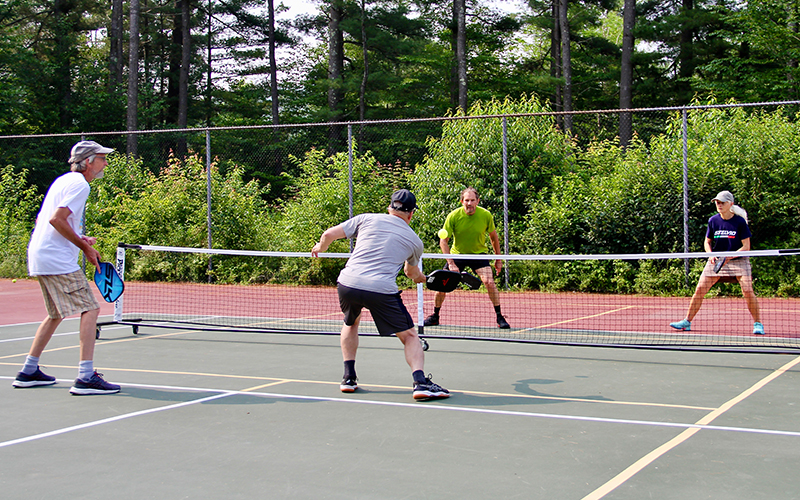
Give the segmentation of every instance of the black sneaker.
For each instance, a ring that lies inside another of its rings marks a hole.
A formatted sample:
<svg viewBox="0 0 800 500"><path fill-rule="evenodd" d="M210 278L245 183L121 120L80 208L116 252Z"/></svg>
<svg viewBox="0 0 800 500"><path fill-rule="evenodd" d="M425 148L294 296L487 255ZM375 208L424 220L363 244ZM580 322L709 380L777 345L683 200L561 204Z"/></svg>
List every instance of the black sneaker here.
<svg viewBox="0 0 800 500"><path fill-rule="evenodd" d="M100 373L95 370L89 381L84 381L80 379L76 379L74 384L70 391L71 394L76 395L112 394L120 391L120 386L105 381Z"/></svg>
<svg viewBox="0 0 800 500"><path fill-rule="evenodd" d="M357 379L355 378L345 378L340 385L341 392L346 393L351 393L355 392L358 388Z"/></svg>
<svg viewBox="0 0 800 500"><path fill-rule="evenodd" d="M450 396L449 391L438 385L432 382L429 374L424 383L414 383L413 388L413 399L420 401L448 398Z"/></svg>
<svg viewBox="0 0 800 500"><path fill-rule="evenodd" d="M43 386L56 384L56 378L45 374L37 367L35 372L31 374L25 374L19 371L12 385L17 388L24 388L38 386Z"/></svg>
<svg viewBox="0 0 800 500"><path fill-rule="evenodd" d="M510 329L510 326L508 322L507 322L502 314L498 314L497 317L497 323L499 328L502 329Z"/></svg>
<svg viewBox="0 0 800 500"><path fill-rule="evenodd" d="M439 324L439 315L437 314L432 314L425 319L423 325L426 326L438 326Z"/></svg>

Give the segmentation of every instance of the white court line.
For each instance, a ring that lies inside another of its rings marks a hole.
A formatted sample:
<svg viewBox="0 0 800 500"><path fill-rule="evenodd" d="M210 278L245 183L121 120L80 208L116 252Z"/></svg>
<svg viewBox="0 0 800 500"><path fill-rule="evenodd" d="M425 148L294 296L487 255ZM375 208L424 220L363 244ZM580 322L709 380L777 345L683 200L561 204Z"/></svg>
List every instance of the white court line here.
<svg viewBox="0 0 800 500"><path fill-rule="evenodd" d="M123 384L123 388L128 387L196 392L209 392L218 394L206 398L117 416L45 433L0 443L0 448L78 430L133 417L169 410L234 395L241 395L280 399L290 399L311 401L384 406L469 413L575 421L616 424L637 425L671 428L713 430L719 431L796 437L800 437L800 432L698 424L665 422L566 415L485 409L416 402L408 403L358 399L349 399L337 397L325 397L261 392L233 391L209 388L139 384ZM0 379L13 380L13 377L0 376Z"/></svg>
<svg viewBox="0 0 800 500"><path fill-rule="evenodd" d="M0 324L0 328L28 326L41 324L41 320L38 321L12 324ZM70 317L63 320L64 322L69 321L80 321L80 315L75 317ZM113 315L104 315L98 317L98 321L104 318L113 318Z"/></svg>
<svg viewBox="0 0 800 500"><path fill-rule="evenodd" d="M192 401L179 403L172 405L129 413L96 421L90 422L35 435L4 442L0 442L0 448L25 443L36 440L59 435L74 431L96 426L121 420L158 412L169 410L222 398L229 396L236 393L222 393Z"/></svg>
<svg viewBox="0 0 800 500"><path fill-rule="evenodd" d="M25 337L21 337L8 339L0 339L0 343L12 342L23 341L28 341L34 339L34 336L29 336ZM53 337L65 336L74 335L78 335L80 331L74 331L70 332L59 333L53 334ZM107 330L111 330L127 328L127 324L122 326L112 327L104 327L104 331Z"/></svg>

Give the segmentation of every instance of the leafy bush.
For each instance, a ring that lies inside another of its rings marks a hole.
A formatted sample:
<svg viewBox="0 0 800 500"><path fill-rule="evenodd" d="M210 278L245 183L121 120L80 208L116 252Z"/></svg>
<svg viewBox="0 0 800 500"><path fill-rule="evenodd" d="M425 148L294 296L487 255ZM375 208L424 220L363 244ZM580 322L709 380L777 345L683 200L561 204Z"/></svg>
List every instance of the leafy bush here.
<svg viewBox="0 0 800 500"><path fill-rule="evenodd" d="M36 195L36 188L28 183L28 170L15 173L13 166L8 165L0 170L0 277L11 278L23 277L27 275L27 247L35 221L35 217L42 199L41 195Z"/></svg>
<svg viewBox="0 0 800 500"><path fill-rule="evenodd" d="M502 122L498 117L482 120L453 120L444 122L441 138L428 140L428 153L423 163L417 166L410 178L412 190L417 197L420 209L412 223L430 250L438 251L437 232L449 212L458 207L460 192L468 186L476 187L480 195L480 204L493 213L500 234L503 226L503 179L497 173L502 163ZM571 171L570 155L574 152L574 147L568 138L554 126L552 117L541 116L507 117L508 159L509 218L512 224L522 221L527 209L527 202L532 195L548 187L554 177ZM492 101L485 103L478 102L470 108L469 115L485 115L537 113L550 111L535 98L531 97L518 100Z"/></svg>
<svg viewBox="0 0 800 500"><path fill-rule="evenodd" d="M683 228L679 207L681 202L681 176L680 163L654 161L646 146L634 137L626 152L614 144L607 142L593 144L578 158L577 172L553 177L551 185L534 198L525 219L525 231L520 237L520 245L526 253L537 254L554 253L555 249L568 254L633 253L681 251Z"/></svg>
<svg viewBox="0 0 800 500"><path fill-rule="evenodd" d="M106 175L93 190L87 210L87 226L99 239L98 249L108 258L114 254L117 242L136 244L202 248L208 246L207 189L207 170L199 158L191 155L182 162L173 157L159 175L152 174L136 160L117 155L110 158ZM215 248L264 250L267 246L267 228L271 222L268 210L261 200L262 189L256 181L243 182L241 169L231 168L223 176L212 163L211 172L212 198L212 243ZM143 252L136 257L133 251L126 265L126 279L207 281L211 278L221 282L258 282L267 264L264 260L239 257L211 257L211 269L207 255L175 254L165 260L162 254Z"/></svg>
<svg viewBox="0 0 800 500"><path fill-rule="evenodd" d="M339 153L328 157L320 150L310 150L298 164L301 174L291 182L297 187L294 197L283 205L281 218L273 228L272 239L281 251L309 252L325 230L349 219L349 159L347 153ZM386 213L392 192L407 185L407 171L394 165L380 165L368 151L364 154L353 154L353 215L365 213ZM303 284L334 284L345 260L324 258L320 259L290 259L285 262L277 279ZM331 245L327 252L349 252L349 240L338 240Z"/></svg>

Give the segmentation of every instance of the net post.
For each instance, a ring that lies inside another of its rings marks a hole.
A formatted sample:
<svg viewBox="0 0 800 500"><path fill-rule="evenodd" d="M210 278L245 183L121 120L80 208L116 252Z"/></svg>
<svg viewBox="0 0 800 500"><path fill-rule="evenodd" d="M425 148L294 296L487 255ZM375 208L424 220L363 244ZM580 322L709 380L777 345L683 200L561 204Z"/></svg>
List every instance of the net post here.
<svg viewBox="0 0 800 500"><path fill-rule="evenodd" d="M423 284L421 283L416 283L417 291L417 321L418 335L421 336L424 331L424 307ZM423 265L422 258L420 258L418 266L421 272L423 272Z"/></svg>
<svg viewBox="0 0 800 500"><path fill-rule="evenodd" d="M125 261L125 248L122 242L117 245L116 258L116 265L115 265L117 272L122 280L124 281ZM123 314L123 305L124 293L114 302L114 322L121 322Z"/></svg>

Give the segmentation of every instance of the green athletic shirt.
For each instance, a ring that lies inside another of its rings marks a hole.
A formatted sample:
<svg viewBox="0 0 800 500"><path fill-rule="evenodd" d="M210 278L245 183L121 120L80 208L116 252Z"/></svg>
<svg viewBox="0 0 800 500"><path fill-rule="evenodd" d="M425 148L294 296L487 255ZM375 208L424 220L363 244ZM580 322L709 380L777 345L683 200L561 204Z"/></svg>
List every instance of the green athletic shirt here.
<svg viewBox="0 0 800 500"><path fill-rule="evenodd" d="M456 254L488 254L486 235L496 230L493 218L489 211L479 206L472 216L467 215L463 206L449 213L443 225L448 234L451 253Z"/></svg>

